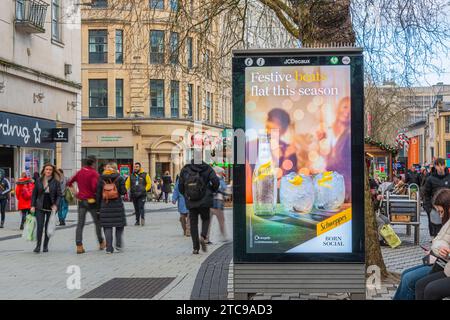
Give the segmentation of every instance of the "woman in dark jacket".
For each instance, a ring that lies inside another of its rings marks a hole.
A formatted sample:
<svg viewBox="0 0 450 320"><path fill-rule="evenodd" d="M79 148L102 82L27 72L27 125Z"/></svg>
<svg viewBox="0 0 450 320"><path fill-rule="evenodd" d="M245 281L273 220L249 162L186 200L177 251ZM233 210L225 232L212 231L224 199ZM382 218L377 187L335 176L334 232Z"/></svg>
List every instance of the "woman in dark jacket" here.
<svg viewBox="0 0 450 320"><path fill-rule="evenodd" d="M162 191L164 192L165 200L166 203L168 203L168 199L169 193L173 192L172 191L172 186L171 186L173 182L171 177L169 171L166 171L165 174L162 179L163 181Z"/></svg>
<svg viewBox="0 0 450 320"><path fill-rule="evenodd" d="M122 247L122 237L126 221L125 210L122 198L127 192L125 185L125 181L118 172L117 164L112 162L107 164L98 182L96 198L98 203L100 204L100 223L104 230L106 241L106 253L110 254L114 252L113 243L113 227L116 228L116 243L115 247L117 251L121 251ZM105 199L103 194L105 184L109 184L114 183L115 184L118 196L116 199Z"/></svg>
<svg viewBox="0 0 450 320"><path fill-rule="evenodd" d="M55 166L49 164L45 164L41 172L41 176L37 179L33 190L31 202L31 207L30 211L35 214L37 222L37 244L34 250L35 253L40 253L42 237L45 228L45 235L44 239L43 252L48 252L49 237L47 235L47 229L50 216L52 211L57 212L61 197L61 190L57 172Z"/></svg>

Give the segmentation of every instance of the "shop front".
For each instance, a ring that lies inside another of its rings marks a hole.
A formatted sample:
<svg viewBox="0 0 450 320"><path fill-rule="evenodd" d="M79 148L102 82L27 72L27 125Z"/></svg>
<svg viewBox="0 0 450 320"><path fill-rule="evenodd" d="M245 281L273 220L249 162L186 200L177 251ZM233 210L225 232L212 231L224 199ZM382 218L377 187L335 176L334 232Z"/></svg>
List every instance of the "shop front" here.
<svg viewBox="0 0 450 320"><path fill-rule="evenodd" d="M124 176L128 175L131 171L133 167L133 147L84 147L82 149L82 159L84 160L88 157L92 156L96 158L97 162L96 166L101 173L105 165L109 162L113 162L117 163L120 171Z"/></svg>
<svg viewBox="0 0 450 320"><path fill-rule="evenodd" d="M0 112L0 168L5 170L7 177L10 180L14 191L15 184L15 180L19 178L22 172L26 172L29 176L33 176L35 172L40 172L44 163L50 163L55 164L55 153L56 143L49 142L51 139L52 129L56 128L56 123L52 121L18 115L4 112ZM14 197L11 197L9 204L9 210L15 208Z"/></svg>

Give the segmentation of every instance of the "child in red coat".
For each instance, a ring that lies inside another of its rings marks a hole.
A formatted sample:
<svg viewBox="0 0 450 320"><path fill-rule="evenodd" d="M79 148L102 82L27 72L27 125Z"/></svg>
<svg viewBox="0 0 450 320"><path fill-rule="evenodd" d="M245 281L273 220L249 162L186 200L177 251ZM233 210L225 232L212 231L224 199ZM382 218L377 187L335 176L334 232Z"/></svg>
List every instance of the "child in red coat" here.
<svg viewBox="0 0 450 320"><path fill-rule="evenodd" d="M32 179L28 177L26 172L22 172L21 178L17 180L16 185L15 193L18 201L18 208L21 212L22 216L20 230L23 230L25 221L26 215L30 213L31 203L31 199L34 187L34 183Z"/></svg>

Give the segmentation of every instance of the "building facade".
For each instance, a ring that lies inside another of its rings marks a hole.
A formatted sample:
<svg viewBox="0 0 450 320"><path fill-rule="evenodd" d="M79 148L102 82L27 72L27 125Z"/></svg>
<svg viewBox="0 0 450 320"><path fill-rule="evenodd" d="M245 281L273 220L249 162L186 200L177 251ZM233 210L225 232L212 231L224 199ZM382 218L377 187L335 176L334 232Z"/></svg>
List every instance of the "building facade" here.
<svg viewBox="0 0 450 320"><path fill-rule="evenodd" d="M81 56L79 48L81 37L79 7L74 0L9 0L0 2L0 33L1 37L0 56L0 165L12 179L20 177L21 172L27 172L31 175L41 170L44 163L50 162L63 169L69 176L80 166L81 156Z"/></svg>
<svg viewBox="0 0 450 320"><path fill-rule="evenodd" d="M430 142L430 148L432 148L430 154L430 162L436 158L441 158L446 159L448 168L450 165L450 94L441 96L435 102L432 109L433 111L430 115L429 126L428 130L433 129L433 139L431 144Z"/></svg>
<svg viewBox="0 0 450 320"><path fill-rule="evenodd" d="M179 2L170 0L155 0L138 2L131 5L123 5L126 1L92 1L92 6L82 6L82 75L83 93L82 106L83 158L92 155L97 157L99 167L111 160L117 162L123 175L132 169L133 162L140 162L153 178L163 175L168 170L174 179L190 156L188 134L203 133L220 140L225 129L231 127L231 89L228 78L225 82L221 75L223 71L214 58L219 44L219 38L215 36L220 27L216 20L212 25L213 31L205 35L194 31L186 33L177 16ZM195 20L195 6L191 8ZM197 5L193 0L191 6Z"/></svg>
<svg viewBox="0 0 450 320"><path fill-rule="evenodd" d="M439 96L446 95L450 94L450 85L446 85L442 83L438 83L427 87L423 87L401 88L399 92L399 104L403 107L407 109L409 113L409 124L413 124L427 119L427 114L431 109Z"/></svg>

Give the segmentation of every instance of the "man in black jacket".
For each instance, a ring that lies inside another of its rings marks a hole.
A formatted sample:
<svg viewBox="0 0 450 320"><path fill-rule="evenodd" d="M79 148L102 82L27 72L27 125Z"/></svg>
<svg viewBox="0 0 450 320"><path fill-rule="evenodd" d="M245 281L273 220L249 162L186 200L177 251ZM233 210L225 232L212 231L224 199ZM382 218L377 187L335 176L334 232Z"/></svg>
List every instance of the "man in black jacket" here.
<svg viewBox="0 0 450 320"><path fill-rule="evenodd" d="M184 166L180 173L179 184L179 192L185 197L186 205L189 210L189 215L191 231L191 235L193 243L193 254L198 254L200 247L200 242L203 251L206 251L207 237L210 220L210 209L213 205L213 197L215 192L219 189L220 181L212 167L204 162L197 164L196 157L190 163ZM199 243L198 224L198 216L200 215L202 222L201 238Z"/></svg>
<svg viewBox="0 0 450 320"><path fill-rule="evenodd" d="M429 176L426 181L424 188L424 208L427 213L428 217L429 225L429 232L431 237L435 237L441 229L442 224L434 224L431 220L431 212L433 209L432 200L433 196L437 193L437 191L443 188L450 188L450 176L446 168L444 159L440 158L435 161L435 167L436 171Z"/></svg>
<svg viewBox="0 0 450 320"><path fill-rule="evenodd" d="M420 178L418 173L417 172L415 167L413 166L408 172L406 178L406 184L410 185L411 184L417 184L417 186L420 186Z"/></svg>

